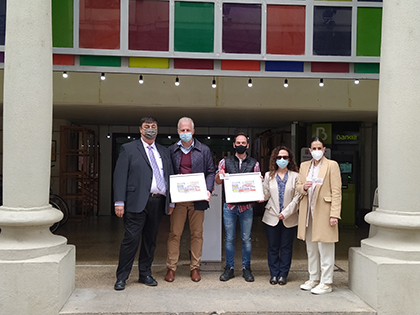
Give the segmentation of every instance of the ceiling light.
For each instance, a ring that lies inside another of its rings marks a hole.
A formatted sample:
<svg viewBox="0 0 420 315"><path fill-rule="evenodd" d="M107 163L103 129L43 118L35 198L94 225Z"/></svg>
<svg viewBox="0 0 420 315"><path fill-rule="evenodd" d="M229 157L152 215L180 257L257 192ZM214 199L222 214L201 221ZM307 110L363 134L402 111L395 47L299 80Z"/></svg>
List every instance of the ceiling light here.
<svg viewBox="0 0 420 315"><path fill-rule="evenodd" d="M248 87L252 87L253 85L252 80L253 79L249 78L248 83Z"/></svg>
<svg viewBox="0 0 420 315"><path fill-rule="evenodd" d="M178 75L175 80L175 86L179 86L180 84Z"/></svg>
<svg viewBox="0 0 420 315"><path fill-rule="evenodd" d="M112 138L111 137L110 133L108 133L107 136L108 139Z"/></svg>
<svg viewBox="0 0 420 315"><path fill-rule="evenodd" d="M216 86L216 82L215 77L213 77L212 84L212 88L216 88L217 84Z"/></svg>
<svg viewBox="0 0 420 315"><path fill-rule="evenodd" d="M101 73L100 79L102 80L102 81L106 79L105 74L106 73Z"/></svg>
<svg viewBox="0 0 420 315"><path fill-rule="evenodd" d="M355 79L354 82L354 84L359 84L360 83L359 79Z"/></svg>
<svg viewBox="0 0 420 315"><path fill-rule="evenodd" d="M139 77L139 84L143 84L144 82L143 77L141 74Z"/></svg>
<svg viewBox="0 0 420 315"><path fill-rule="evenodd" d="M62 74L63 79L64 78L68 78L68 75L66 71L65 70Z"/></svg>
<svg viewBox="0 0 420 315"><path fill-rule="evenodd" d="M322 77L319 82L319 86L322 87L324 86L324 83Z"/></svg>
<svg viewBox="0 0 420 315"><path fill-rule="evenodd" d="M286 89L289 85L288 82L288 79L285 79L284 82L284 86Z"/></svg>

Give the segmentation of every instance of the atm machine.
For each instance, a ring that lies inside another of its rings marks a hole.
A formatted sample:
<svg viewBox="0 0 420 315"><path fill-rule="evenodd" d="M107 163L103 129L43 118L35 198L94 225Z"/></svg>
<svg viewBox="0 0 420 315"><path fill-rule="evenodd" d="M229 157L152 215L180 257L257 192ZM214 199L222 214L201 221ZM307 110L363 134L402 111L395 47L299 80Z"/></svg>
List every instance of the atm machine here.
<svg viewBox="0 0 420 315"><path fill-rule="evenodd" d="M341 219L338 223L342 226L356 227L356 212L357 200L356 195L357 187L356 183L357 165L357 151L336 151L332 151L332 159L336 161L339 165L341 174L342 182L342 198Z"/></svg>

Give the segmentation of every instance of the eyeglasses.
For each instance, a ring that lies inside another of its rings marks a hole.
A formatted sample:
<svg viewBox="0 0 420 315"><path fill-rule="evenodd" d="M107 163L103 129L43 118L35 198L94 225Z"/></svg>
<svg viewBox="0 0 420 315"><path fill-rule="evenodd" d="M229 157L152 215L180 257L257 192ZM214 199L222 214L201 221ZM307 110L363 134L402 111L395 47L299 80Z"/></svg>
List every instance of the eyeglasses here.
<svg viewBox="0 0 420 315"><path fill-rule="evenodd" d="M279 160L283 158L285 160L289 159L289 156L277 156L277 160Z"/></svg>

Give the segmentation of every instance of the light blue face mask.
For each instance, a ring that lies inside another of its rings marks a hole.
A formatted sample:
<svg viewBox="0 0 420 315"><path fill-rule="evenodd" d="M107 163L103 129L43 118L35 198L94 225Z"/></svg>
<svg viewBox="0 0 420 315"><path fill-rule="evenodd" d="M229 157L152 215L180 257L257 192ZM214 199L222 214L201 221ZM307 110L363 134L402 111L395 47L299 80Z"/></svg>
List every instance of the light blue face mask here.
<svg viewBox="0 0 420 315"><path fill-rule="evenodd" d="M277 160L276 159L276 164L277 164L279 168L283 169L288 166L289 161L282 158L283 159Z"/></svg>
<svg viewBox="0 0 420 315"><path fill-rule="evenodd" d="M181 133L180 136L181 141L185 142L189 142L192 138L192 136L191 132L187 133Z"/></svg>

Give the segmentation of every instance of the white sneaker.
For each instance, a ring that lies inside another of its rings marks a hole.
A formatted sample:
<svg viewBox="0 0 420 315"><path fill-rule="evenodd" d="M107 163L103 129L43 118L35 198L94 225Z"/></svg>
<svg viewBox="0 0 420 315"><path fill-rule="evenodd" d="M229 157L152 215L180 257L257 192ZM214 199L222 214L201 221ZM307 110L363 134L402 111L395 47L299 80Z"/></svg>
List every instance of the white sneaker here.
<svg viewBox="0 0 420 315"><path fill-rule="evenodd" d="M312 289L318 285L319 283L319 281L311 280L309 280L307 281L299 287L303 290L308 291Z"/></svg>
<svg viewBox="0 0 420 315"><path fill-rule="evenodd" d="M331 284L327 284L321 283L320 284L315 287L316 288L311 289L311 293L318 295L324 294L332 292L332 288Z"/></svg>

